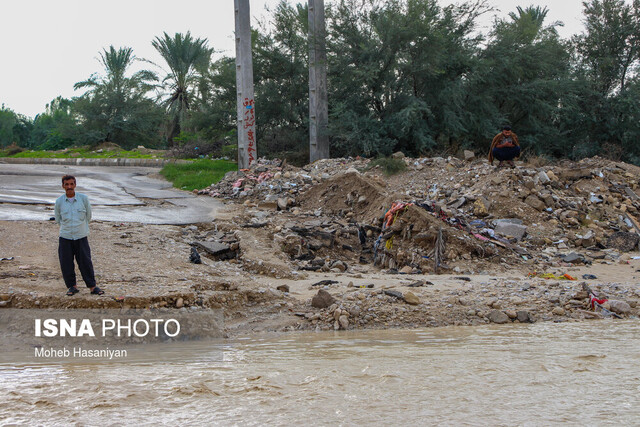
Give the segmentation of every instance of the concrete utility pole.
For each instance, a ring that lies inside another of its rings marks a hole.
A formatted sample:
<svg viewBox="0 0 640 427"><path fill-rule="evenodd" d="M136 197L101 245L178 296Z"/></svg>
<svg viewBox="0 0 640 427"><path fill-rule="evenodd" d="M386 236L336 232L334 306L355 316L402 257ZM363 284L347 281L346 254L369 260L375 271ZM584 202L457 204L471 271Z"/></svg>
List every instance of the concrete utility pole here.
<svg viewBox="0 0 640 427"><path fill-rule="evenodd" d="M326 45L325 40L326 34L324 4L324 0L308 0L309 48L309 107L310 121L309 125L310 139L310 162L329 157L329 140L327 132L328 120L327 70L326 63Z"/></svg>
<svg viewBox="0 0 640 427"><path fill-rule="evenodd" d="M256 136L253 73L251 43L250 16L250 0L235 0L235 6L236 65L237 105L238 140L238 169L247 169L257 157L257 145Z"/></svg>

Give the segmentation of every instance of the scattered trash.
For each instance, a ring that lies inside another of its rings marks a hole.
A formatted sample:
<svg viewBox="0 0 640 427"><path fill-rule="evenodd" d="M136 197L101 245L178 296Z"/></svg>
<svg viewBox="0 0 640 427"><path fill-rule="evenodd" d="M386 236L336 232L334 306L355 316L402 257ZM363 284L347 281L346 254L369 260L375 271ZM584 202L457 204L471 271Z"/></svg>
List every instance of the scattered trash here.
<svg viewBox="0 0 640 427"><path fill-rule="evenodd" d="M323 286L340 283L338 281L332 280L322 280L318 282L311 285L312 286Z"/></svg>
<svg viewBox="0 0 640 427"><path fill-rule="evenodd" d="M196 264L200 264L202 263L201 258L196 248L195 247L191 247L191 251L189 260L191 261L189 262Z"/></svg>
<svg viewBox="0 0 640 427"><path fill-rule="evenodd" d="M14 258L13 256L9 257L4 257L0 258L0 261L11 260L15 259Z"/></svg>
<svg viewBox="0 0 640 427"><path fill-rule="evenodd" d="M573 280L571 281L577 280L577 279L570 275L566 273L559 276L557 276L551 273L545 273L531 272L533 273L528 273L528 277L533 278L531 277L536 277L545 279L564 280Z"/></svg>
<svg viewBox="0 0 640 427"><path fill-rule="evenodd" d="M582 277L583 279L588 280L592 280L597 279L597 276L596 276L592 274L583 274Z"/></svg>

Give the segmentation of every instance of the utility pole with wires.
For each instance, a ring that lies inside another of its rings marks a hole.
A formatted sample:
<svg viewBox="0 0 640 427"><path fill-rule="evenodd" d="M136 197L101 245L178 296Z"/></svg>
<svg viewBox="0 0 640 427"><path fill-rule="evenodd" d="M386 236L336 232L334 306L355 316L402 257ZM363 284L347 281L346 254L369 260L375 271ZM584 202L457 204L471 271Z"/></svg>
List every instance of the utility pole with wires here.
<svg viewBox="0 0 640 427"><path fill-rule="evenodd" d="M236 48L236 73L237 95L237 118L238 140L238 169L247 169L257 157L257 146L256 135L253 72L251 42L250 13L250 0L235 0L235 26Z"/></svg>

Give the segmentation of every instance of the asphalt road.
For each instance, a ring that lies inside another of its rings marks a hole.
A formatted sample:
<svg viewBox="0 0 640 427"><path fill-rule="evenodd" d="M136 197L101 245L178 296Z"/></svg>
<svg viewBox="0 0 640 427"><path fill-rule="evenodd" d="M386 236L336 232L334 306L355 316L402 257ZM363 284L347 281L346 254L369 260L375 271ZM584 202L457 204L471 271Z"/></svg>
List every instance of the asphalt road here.
<svg viewBox="0 0 640 427"><path fill-rule="evenodd" d="M135 222L151 224L188 224L212 221L223 204L212 197L197 197L190 193L174 189L167 181L148 176L159 172L158 168L131 167L71 166L15 164L0 164L0 220L47 220L53 216L53 206L57 198L64 193L61 186L61 177L66 174L75 175L77 180L77 192L86 194L92 203L93 220L116 222Z"/></svg>

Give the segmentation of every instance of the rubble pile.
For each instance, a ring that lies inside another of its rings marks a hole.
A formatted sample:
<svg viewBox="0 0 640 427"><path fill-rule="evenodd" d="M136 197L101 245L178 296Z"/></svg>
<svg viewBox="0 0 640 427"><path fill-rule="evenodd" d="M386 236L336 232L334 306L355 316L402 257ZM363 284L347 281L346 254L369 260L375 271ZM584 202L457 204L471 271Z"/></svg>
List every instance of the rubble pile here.
<svg viewBox="0 0 640 427"><path fill-rule="evenodd" d="M335 175L343 172L350 167L364 168L368 163L368 159L324 159L300 168L287 164L283 161L277 159L271 160L260 158L252 164L250 168L237 171L228 172L221 181L197 192L197 194L228 199L239 199L251 201L269 206L277 203L279 198L286 201L288 197L295 197L300 193L310 189L314 185ZM284 208L289 206L280 206Z"/></svg>
<svg viewBox="0 0 640 427"><path fill-rule="evenodd" d="M447 271L473 273L522 264L529 269L541 269L602 261L615 262L621 253L636 249L640 240L640 227L636 216L640 213L640 198L637 193L640 168L595 157L577 162L564 161L558 165L540 167L519 162L516 168L497 168L468 154L466 161L455 158L403 158L409 171L386 178L379 167L369 169L367 159L325 159L298 169L278 160L259 160L248 170L228 173L223 180L198 193L240 201L250 210L236 219L245 227L267 227L270 235L297 270L319 271L344 271L352 264L373 264L390 272L421 273ZM396 201L404 206L390 218L384 218Z"/></svg>

